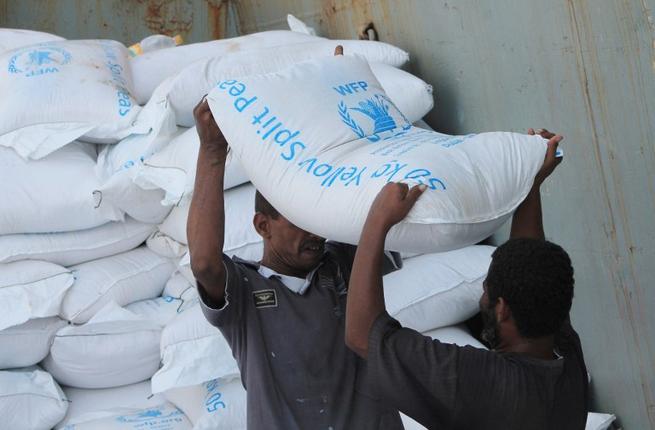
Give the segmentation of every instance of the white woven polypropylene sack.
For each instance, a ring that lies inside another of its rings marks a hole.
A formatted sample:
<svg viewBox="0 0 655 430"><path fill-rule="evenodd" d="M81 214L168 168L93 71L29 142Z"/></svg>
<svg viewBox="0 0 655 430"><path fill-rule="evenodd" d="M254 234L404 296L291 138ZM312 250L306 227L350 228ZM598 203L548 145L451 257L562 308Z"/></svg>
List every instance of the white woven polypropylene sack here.
<svg viewBox="0 0 655 430"><path fill-rule="evenodd" d="M198 303L177 316L164 328L161 338L160 349L162 367L152 378L152 389L154 393L159 393L174 387L196 385L215 378L221 378L230 379L238 376L239 372L237 364L232 355L229 345L218 329L207 322Z"/></svg>
<svg viewBox="0 0 655 430"><path fill-rule="evenodd" d="M175 269L175 265L170 259L159 256L144 246L128 252L96 260L70 267L74 273L76 281L63 300L60 313L61 317L77 324L86 323L106 304L111 301L123 306L141 300L154 298L160 295L166 282Z"/></svg>
<svg viewBox="0 0 655 430"><path fill-rule="evenodd" d="M587 418L585 430L607 430L612 424L616 420L616 416L612 414L606 414L589 412Z"/></svg>
<svg viewBox="0 0 655 430"><path fill-rule="evenodd" d="M120 217L124 213L145 222L160 223L171 210L172 205L184 204L184 200L190 198L194 185L199 146L199 138L195 128L191 128L181 133L159 135L148 143L144 143L153 136L139 136L131 137L116 145L103 149L98 158L98 175L102 180L102 184L96 193L98 209L108 217ZM228 189L249 181L239 162L229 155L227 162L223 188Z"/></svg>
<svg viewBox="0 0 655 430"><path fill-rule="evenodd" d="M0 371L0 415L2 419L2 428L14 430L48 430L52 428L64 417L68 406L67 400L61 389L49 374L36 367L21 369L16 369L8 371Z"/></svg>
<svg viewBox="0 0 655 430"><path fill-rule="evenodd" d="M483 292L482 283L486 277L494 247L486 246L471 246L457 250L441 253L421 255L404 260L402 269L386 275L383 279L384 285L385 301L389 314L400 321L402 325L421 331L457 324L473 316L479 309L479 300Z"/></svg>
<svg viewBox="0 0 655 430"><path fill-rule="evenodd" d="M157 322L145 319L110 302L97 313L93 318L83 325L70 325L59 330L56 334L49 354L42 363L45 369L53 375L57 381L68 386L83 388L106 388L136 383L150 378L159 368L159 342L162 328Z"/></svg>
<svg viewBox="0 0 655 430"><path fill-rule="evenodd" d="M68 143L77 139L98 143L114 143L132 133L146 133L151 126L136 121L140 108L131 95L132 83L126 48L118 42L107 40L77 40L50 42L26 47L0 54L0 94L4 94L0 101L0 145L12 147L25 158L40 158Z"/></svg>
<svg viewBox="0 0 655 430"><path fill-rule="evenodd" d="M42 360L48 355L53 338L56 332L61 328L67 324L67 322L57 317L42 318L32 319L22 324L10 327L0 331L0 369L6 369L30 366L36 364Z"/></svg>
<svg viewBox="0 0 655 430"><path fill-rule="evenodd" d="M255 189L251 184L245 184L226 191L224 195L224 214L225 224L223 252L230 256L236 255L244 259L257 260L261 257L260 253L263 248L262 237L258 234L253 225ZM159 227L160 231L181 243L187 244L186 228L190 204L190 200L185 200L183 204L174 208L169 216ZM251 248L255 248L255 252L251 252Z"/></svg>
<svg viewBox="0 0 655 430"><path fill-rule="evenodd" d="M500 132L461 136L449 136L413 127L385 94L364 60L348 56L331 56L324 59L300 63L278 73L221 81L208 96L212 112L232 149L255 186L280 213L300 228L337 241L356 244L371 204L381 188L389 181L402 181L411 184L423 184L428 187L405 220L393 227L387 237L386 248L394 251L425 252L444 251L475 243L488 236L504 223L528 193L545 156L546 142L542 137Z"/></svg>
<svg viewBox="0 0 655 430"><path fill-rule="evenodd" d="M64 296L74 283L74 277L72 271L52 263L40 261L27 260L9 263L0 264L0 330L23 323L31 319L54 316L59 313Z"/></svg>
<svg viewBox="0 0 655 430"><path fill-rule="evenodd" d="M191 424L181 411L168 402L153 407L145 408L115 408L86 413L70 419L66 421L66 426L57 428L64 430L141 430L145 429L160 430L191 430Z"/></svg>
<svg viewBox="0 0 655 430"><path fill-rule="evenodd" d="M183 300L177 297L166 295L152 299L143 300L131 303L124 307L127 310L143 318L156 323L162 327L166 326L171 321L182 311Z"/></svg>
<svg viewBox="0 0 655 430"><path fill-rule="evenodd" d="M155 225L144 224L128 218L125 222L113 222L91 229L69 232L34 234L17 234L0 236L0 263L6 263L26 259L47 261L65 266L69 266L117 254L133 249L145 241L148 236L157 229Z"/></svg>
<svg viewBox="0 0 655 430"><path fill-rule="evenodd" d="M0 54L12 50L26 46L47 42L65 40L62 37L43 32L23 29L18 29L0 28Z"/></svg>
<svg viewBox="0 0 655 430"><path fill-rule="evenodd" d="M316 38L316 40L304 43L249 51L224 56L207 58L192 64L183 70L168 84L169 100L178 124L185 126L194 126L193 109L203 96L222 80L276 72L297 63L332 55L337 44L342 44L346 53L360 55L371 63L372 71L388 94L391 99L412 122L423 117L432 107L432 87L420 79L385 62L386 57L382 52L386 50L403 52L397 48L379 42L363 41L334 41ZM372 50L372 46L382 48Z"/></svg>
<svg viewBox="0 0 655 430"><path fill-rule="evenodd" d="M69 421L76 421L80 416L95 412L109 410L117 408L132 408L145 409L155 407L167 401L162 395L151 395L150 381L144 381L139 383L119 387L100 389L84 389L64 386L62 389L69 402L68 410L64 419L57 425L57 429L65 428Z"/></svg>
<svg viewBox="0 0 655 430"><path fill-rule="evenodd" d="M239 377L228 381L217 379L212 380L199 385L173 388L163 393L167 400L182 410L194 426L194 430L210 430L217 429L246 430L247 408L247 395Z"/></svg>
<svg viewBox="0 0 655 430"><path fill-rule="evenodd" d="M0 213L0 235L23 233L42 233L81 230L98 226L112 220L96 210L92 193L99 186L95 174L96 151L94 145L76 142L61 149L40 160L25 161L11 148L0 147L0 181L3 185L0 189L0 199L3 203Z"/></svg>

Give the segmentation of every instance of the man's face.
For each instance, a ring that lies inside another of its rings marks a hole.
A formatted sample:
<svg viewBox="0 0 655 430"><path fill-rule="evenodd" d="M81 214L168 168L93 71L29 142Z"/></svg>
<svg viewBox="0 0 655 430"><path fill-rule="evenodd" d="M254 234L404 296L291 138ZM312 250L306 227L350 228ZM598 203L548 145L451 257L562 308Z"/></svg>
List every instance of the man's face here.
<svg viewBox="0 0 655 430"><path fill-rule="evenodd" d="M483 283L483 294L480 299L479 303L483 326L481 336L484 341L488 343L489 347L492 349L496 348L499 342L499 327L495 311L495 304L490 303L488 292L488 285L486 279Z"/></svg>
<svg viewBox="0 0 655 430"><path fill-rule="evenodd" d="M289 268L299 272L308 273L317 266L323 255L325 247L325 239L301 229L290 222L280 214L276 220L269 216L270 236L267 245L278 261Z"/></svg>

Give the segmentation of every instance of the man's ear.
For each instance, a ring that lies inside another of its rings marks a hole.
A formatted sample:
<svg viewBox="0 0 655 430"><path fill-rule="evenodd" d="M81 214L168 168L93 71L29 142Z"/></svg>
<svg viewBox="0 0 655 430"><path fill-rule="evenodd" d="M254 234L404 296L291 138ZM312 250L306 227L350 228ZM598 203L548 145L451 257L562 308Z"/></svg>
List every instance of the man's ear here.
<svg viewBox="0 0 655 430"><path fill-rule="evenodd" d="M512 318L512 313L510 308L508 304L503 297L499 297L497 301L494 309L498 323L506 322Z"/></svg>
<svg viewBox="0 0 655 430"><path fill-rule="evenodd" d="M271 235L270 217L260 212L256 212L253 219L253 224L256 230L260 236L264 239L270 239Z"/></svg>

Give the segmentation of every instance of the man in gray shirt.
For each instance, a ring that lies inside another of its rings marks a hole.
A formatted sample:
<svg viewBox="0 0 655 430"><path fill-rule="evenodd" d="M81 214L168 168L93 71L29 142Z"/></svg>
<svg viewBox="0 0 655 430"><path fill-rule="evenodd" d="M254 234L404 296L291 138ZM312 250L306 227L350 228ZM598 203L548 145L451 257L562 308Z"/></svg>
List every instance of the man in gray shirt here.
<svg viewBox="0 0 655 430"><path fill-rule="evenodd" d="M386 313L382 285L382 275L378 268L386 235L390 228L404 218L425 189L421 185L410 189L404 184L390 183L385 186L372 205L360 239L351 276L346 319L346 342L360 356L368 360L371 386L380 398L430 429L583 430L586 422L588 393L587 374L579 337L570 324L569 315L573 294L573 271L569 257L561 247L544 240L539 187L560 161L555 156L560 137L543 130L541 135L549 140L546 158L530 193L514 214L510 241L497 249L493 255L480 303L484 324L483 337L491 347L491 351L442 343L400 325Z"/></svg>
<svg viewBox="0 0 655 430"><path fill-rule="evenodd" d="M321 429L328 430L403 429L398 412L376 401L362 384L367 369L365 363L346 347L344 337L347 286L355 251L353 246L330 243L295 226L280 214L257 192L255 213L253 222L264 242L264 254L261 263L248 262L222 254L224 231L223 179L228 145L204 100L194 110L200 145L194 193L190 209L187 228L192 269L197 281L202 310L209 322L219 328L229 344L240 368L242 381L247 391L247 417L249 429ZM381 264L381 271L392 269L393 264Z"/></svg>

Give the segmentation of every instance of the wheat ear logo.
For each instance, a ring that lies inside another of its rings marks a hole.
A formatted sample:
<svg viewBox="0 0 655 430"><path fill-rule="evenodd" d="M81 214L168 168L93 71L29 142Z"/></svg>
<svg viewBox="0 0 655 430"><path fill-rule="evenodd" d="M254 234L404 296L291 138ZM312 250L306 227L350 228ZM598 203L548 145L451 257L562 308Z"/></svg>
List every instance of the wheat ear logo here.
<svg viewBox="0 0 655 430"><path fill-rule="evenodd" d="M412 126L391 101L388 97L378 94L372 98L359 102L357 107L348 107L342 100L338 105L338 111L341 119L360 139L365 137L372 142L376 142L382 139L381 134L387 132L391 132L399 128L396 122L389 112L391 108L396 110L403 119L405 123L401 128L402 132L392 134L386 138L395 136L403 133ZM370 136L366 136L366 134L358 123L348 111L354 111L360 113L373 122L373 132Z"/></svg>

